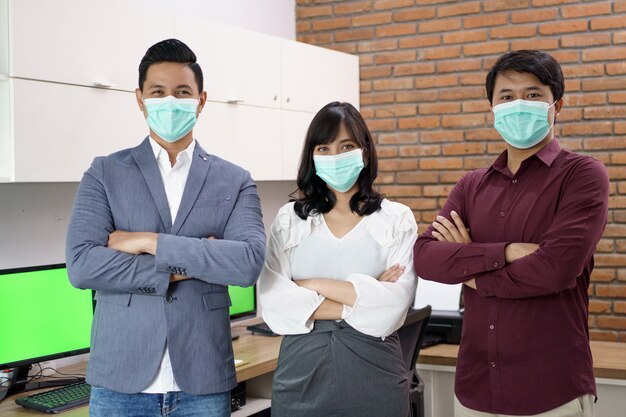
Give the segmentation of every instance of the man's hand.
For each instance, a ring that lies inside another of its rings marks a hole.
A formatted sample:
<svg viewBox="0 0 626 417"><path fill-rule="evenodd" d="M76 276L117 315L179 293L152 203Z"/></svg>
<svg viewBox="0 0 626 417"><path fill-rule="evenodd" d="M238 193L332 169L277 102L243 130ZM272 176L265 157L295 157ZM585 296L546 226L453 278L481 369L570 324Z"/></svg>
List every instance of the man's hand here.
<svg viewBox="0 0 626 417"><path fill-rule="evenodd" d="M533 253L539 249L539 245L532 243L510 243L505 248L505 257L506 263L510 263L522 258Z"/></svg>
<svg viewBox="0 0 626 417"><path fill-rule="evenodd" d="M172 283L173 282L177 282L185 280L191 279L192 277L180 275L176 275L172 274L170 276L170 280L168 280Z"/></svg>
<svg viewBox="0 0 626 417"><path fill-rule="evenodd" d="M399 278L405 271L405 266L400 266L399 264L395 264L387 270L382 273L378 279L378 281L385 282L396 282Z"/></svg>
<svg viewBox="0 0 626 417"><path fill-rule="evenodd" d="M442 216L437 216L436 221L432 223L436 231L432 231L432 235L439 241L446 242L467 243L471 243L472 241L469 233L459 215L455 211L451 211L451 216L454 222L454 223Z"/></svg>
<svg viewBox="0 0 626 417"><path fill-rule="evenodd" d="M477 288L475 280L475 278L473 278L463 283L465 285L471 288L476 290Z"/></svg>
<svg viewBox="0 0 626 417"><path fill-rule="evenodd" d="M109 235L107 246L112 249L125 253L135 255L146 253L155 255L156 251L158 234L149 232L130 232L117 230Z"/></svg>

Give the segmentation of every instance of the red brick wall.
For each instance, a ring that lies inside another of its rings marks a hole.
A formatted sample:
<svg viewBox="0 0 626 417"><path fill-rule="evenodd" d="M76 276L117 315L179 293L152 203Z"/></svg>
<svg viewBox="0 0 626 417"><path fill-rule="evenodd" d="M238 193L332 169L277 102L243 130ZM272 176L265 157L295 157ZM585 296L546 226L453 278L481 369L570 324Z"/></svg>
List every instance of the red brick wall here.
<svg viewBox="0 0 626 417"><path fill-rule="evenodd" d="M590 290L590 321L593 339L626 341L626 1L525 0L461 1L437 0L381 0L369 1L297 0L297 40L360 55L361 110L377 141L381 158L380 189L390 198L405 203L413 209L421 230L432 220L456 181L468 170L487 166L503 148L503 142L493 128L484 87L486 73L498 56L508 51L525 48L542 49L553 55L562 65L566 79L565 107L558 120L559 141L568 148L591 155L605 163L611 176L609 224L597 250L596 265Z"/></svg>

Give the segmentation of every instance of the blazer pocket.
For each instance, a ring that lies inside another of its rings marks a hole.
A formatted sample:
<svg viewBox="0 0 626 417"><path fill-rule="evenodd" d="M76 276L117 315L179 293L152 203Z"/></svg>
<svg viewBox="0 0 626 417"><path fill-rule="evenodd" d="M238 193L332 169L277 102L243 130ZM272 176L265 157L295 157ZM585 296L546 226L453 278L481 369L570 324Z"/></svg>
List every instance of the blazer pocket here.
<svg viewBox="0 0 626 417"><path fill-rule="evenodd" d="M213 292L205 293L202 295L204 308L207 310L214 310L218 309L227 308L231 306L231 301L229 293L226 291L222 292Z"/></svg>
<svg viewBox="0 0 626 417"><path fill-rule="evenodd" d="M209 207L213 207L222 205L231 202L231 196L225 196L223 197L216 197L197 199L192 208Z"/></svg>
<svg viewBox="0 0 626 417"><path fill-rule="evenodd" d="M129 307L132 294L130 293L110 292L104 291L96 291L94 299L98 302L108 303L124 307Z"/></svg>

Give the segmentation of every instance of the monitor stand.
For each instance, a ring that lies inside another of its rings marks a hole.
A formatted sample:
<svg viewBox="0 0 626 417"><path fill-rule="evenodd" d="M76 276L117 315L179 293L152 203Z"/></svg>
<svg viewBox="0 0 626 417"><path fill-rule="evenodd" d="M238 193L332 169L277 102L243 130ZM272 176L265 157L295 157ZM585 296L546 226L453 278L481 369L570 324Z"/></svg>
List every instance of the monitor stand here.
<svg viewBox="0 0 626 417"><path fill-rule="evenodd" d="M0 391L0 401L2 401L5 397L13 395L20 392L34 390L49 387L61 386L84 381L84 378L77 377L75 378L56 378L43 381L35 382L30 381L28 374L31 368L30 364L24 366L16 367L11 378L11 384L9 388L3 392Z"/></svg>

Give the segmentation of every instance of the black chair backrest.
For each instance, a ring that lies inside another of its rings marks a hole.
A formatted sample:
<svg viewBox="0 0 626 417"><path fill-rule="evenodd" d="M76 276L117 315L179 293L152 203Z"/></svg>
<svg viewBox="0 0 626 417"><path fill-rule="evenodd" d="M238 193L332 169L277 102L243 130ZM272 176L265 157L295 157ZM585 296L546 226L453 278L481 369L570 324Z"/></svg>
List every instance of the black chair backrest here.
<svg viewBox="0 0 626 417"><path fill-rule="evenodd" d="M402 349L406 371L413 371L419 354L421 344L425 334L428 320L431 314L432 309L430 304L418 310L409 309L405 322L402 327L398 330L398 334Z"/></svg>

